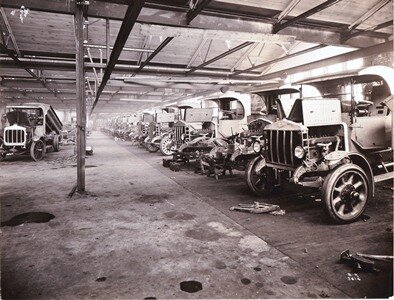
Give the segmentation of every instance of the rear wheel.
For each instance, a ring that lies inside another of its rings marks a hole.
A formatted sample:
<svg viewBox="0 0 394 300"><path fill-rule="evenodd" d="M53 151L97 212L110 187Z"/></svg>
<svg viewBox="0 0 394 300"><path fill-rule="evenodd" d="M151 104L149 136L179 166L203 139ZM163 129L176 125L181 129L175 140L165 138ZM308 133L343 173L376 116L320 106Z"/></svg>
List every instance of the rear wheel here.
<svg viewBox="0 0 394 300"><path fill-rule="evenodd" d="M259 156L251 160L247 165L245 175L247 184L251 191L255 194L259 196L263 196L268 194L272 192L275 185L275 178L274 173L272 169L265 166L265 159Z"/></svg>
<svg viewBox="0 0 394 300"><path fill-rule="evenodd" d="M60 137L59 135L55 135L53 140L53 144L54 152L59 152L60 148Z"/></svg>
<svg viewBox="0 0 394 300"><path fill-rule="evenodd" d="M173 151L177 150L176 149L176 148L173 144L173 143L172 139L168 136L166 136L162 138L160 142L160 152L165 156L169 156L173 154Z"/></svg>
<svg viewBox="0 0 394 300"><path fill-rule="evenodd" d="M42 160L45 156L46 151L46 147L45 143L41 140L38 140L33 142L30 148L30 154L34 161L38 161Z"/></svg>
<svg viewBox="0 0 394 300"><path fill-rule="evenodd" d="M326 178L323 185L322 192L325 208L327 214L333 222L340 224L353 222L359 218L365 210L367 202L371 195L372 187L367 175L362 168L354 164L345 164L340 166L330 173Z"/></svg>

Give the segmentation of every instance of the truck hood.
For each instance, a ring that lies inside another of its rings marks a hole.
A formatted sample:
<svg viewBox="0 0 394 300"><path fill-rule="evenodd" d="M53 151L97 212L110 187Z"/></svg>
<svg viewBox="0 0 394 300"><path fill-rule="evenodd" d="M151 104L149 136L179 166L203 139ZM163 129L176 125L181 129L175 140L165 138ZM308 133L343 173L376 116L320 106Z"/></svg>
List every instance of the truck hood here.
<svg viewBox="0 0 394 300"><path fill-rule="evenodd" d="M302 131L307 130L307 127L300 123L298 123L285 119L278 121L271 124L268 124L265 128L265 130L281 130L286 131L284 130L291 131Z"/></svg>

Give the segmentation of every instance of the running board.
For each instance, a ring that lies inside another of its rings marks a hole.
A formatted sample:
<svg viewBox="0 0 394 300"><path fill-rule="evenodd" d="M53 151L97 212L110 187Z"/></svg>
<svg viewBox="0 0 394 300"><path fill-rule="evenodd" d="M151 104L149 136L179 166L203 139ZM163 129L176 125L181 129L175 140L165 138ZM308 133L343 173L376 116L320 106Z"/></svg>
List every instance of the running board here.
<svg viewBox="0 0 394 300"><path fill-rule="evenodd" d="M385 173L380 175L374 176L374 182L376 183L390 179L393 179L394 177L394 171L387 173Z"/></svg>

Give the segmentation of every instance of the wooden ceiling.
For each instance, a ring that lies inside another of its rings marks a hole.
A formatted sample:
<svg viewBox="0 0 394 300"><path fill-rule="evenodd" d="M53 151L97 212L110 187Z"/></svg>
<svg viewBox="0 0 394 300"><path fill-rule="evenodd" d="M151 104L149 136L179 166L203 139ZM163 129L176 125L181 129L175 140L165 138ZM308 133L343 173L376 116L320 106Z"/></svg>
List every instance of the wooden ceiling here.
<svg viewBox="0 0 394 300"><path fill-rule="evenodd" d="M199 0L153 1L146 1L141 11L108 82L98 100L95 112L132 112L142 108L156 106L193 96L227 90L245 91L258 88L270 88L281 84L284 76L302 70L392 50L393 13L392 0L325 0L274 0L270 1L252 0ZM75 2L71 0L1 0L1 17L0 24L3 35L0 60L0 100L7 103L19 103L32 100L48 103L59 109L75 109L75 53L74 12ZM89 0L85 23L85 61L87 97L90 106L93 102L107 64L107 36L111 48L117 38L129 1L123 0ZM169 42L145 66L144 61L168 38ZM201 8L188 25L188 17L197 7Z"/></svg>

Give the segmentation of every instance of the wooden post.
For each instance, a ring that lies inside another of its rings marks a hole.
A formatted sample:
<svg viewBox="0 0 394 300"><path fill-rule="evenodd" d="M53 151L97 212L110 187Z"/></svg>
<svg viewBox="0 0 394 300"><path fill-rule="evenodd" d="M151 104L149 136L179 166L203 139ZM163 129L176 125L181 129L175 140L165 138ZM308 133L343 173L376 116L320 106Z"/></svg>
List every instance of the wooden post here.
<svg viewBox="0 0 394 300"><path fill-rule="evenodd" d="M76 96L77 104L76 102L77 124L77 192L85 192L85 167L86 135L85 131L86 125L86 106L85 91L84 60L84 51L83 42L84 38L83 33L83 5L77 3L76 1L75 18L76 53Z"/></svg>

